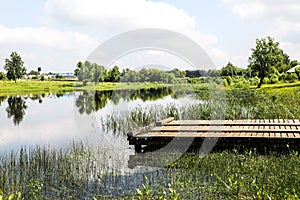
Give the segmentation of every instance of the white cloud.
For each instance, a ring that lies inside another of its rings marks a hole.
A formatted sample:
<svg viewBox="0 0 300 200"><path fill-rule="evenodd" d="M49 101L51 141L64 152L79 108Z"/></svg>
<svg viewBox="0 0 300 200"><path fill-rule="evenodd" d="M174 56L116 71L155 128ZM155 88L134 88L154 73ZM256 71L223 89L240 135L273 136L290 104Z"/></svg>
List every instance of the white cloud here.
<svg viewBox="0 0 300 200"><path fill-rule="evenodd" d="M160 28L172 30L185 34L198 42L203 46L216 44L217 40L215 36L201 33L196 30L196 18L189 15L183 10L175 7L175 6L162 2L155 2L143 0L112 0L108 1L104 0L88 0L84 1L78 0L48 0L45 7L48 18L53 18L60 22L74 26L76 25L104 31L109 31L114 34L139 28Z"/></svg>
<svg viewBox="0 0 300 200"><path fill-rule="evenodd" d="M300 17L300 5L298 0L222 0L225 4L230 6L233 12L238 15L241 19L246 20L268 20L272 21L279 18L298 21Z"/></svg>
<svg viewBox="0 0 300 200"><path fill-rule="evenodd" d="M11 28L4 26L0 25L0 33L1 31L0 40L0 44L5 45L9 44L10 45L34 45L43 46L49 48L60 49L65 50L82 49L89 49L95 45L96 41L90 37L80 33L76 32L66 32L44 27L36 28L29 27L19 28Z"/></svg>
<svg viewBox="0 0 300 200"><path fill-rule="evenodd" d="M91 37L78 32L63 31L55 29L44 27L33 28L33 27L12 28L0 25L0 56L1 60L0 63L3 67L5 58L9 57L11 51L17 51L21 56L25 64L28 69L36 69L37 66L43 66L46 71L59 72L72 71L76 63L81 59L85 59L93 49L97 46L99 42Z"/></svg>
<svg viewBox="0 0 300 200"><path fill-rule="evenodd" d="M252 19L257 19L261 18L264 14L265 13L265 9L263 5L259 2L253 1L245 3L243 3L234 5L232 8L232 11L237 14L243 19L247 19L251 16Z"/></svg>
<svg viewBox="0 0 300 200"><path fill-rule="evenodd" d="M281 47L290 55L292 59L300 59L300 56L298 52L300 52L300 41L299 37L300 31L300 4L298 0L222 0L225 4L231 7L232 12L236 14L244 21L253 21L258 22L265 28L264 35L265 36L269 35L275 38L275 40L279 42Z"/></svg>
<svg viewBox="0 0 300 200"><path fill-rule="evenodd" d="M203 33L197 30L195 17L191 16L183 10L169 4L162 2L155 2L144 0L113 0L109 1L103 0L88 0L84 1L78 0L48 0L45 7L46 15L48 21L55 20L57 23L67 25L67 26L80 28L84 30L88 30L92 33L105 33L111 36L123 32L140 28L159 28L172 30L185 35L195 41L212 57L215 64L220 65L220 63L224 64L224 58L218 54L216 55L213 54L213 48L215 49L218 42L218 38L211 34ZM219 50L220 53L223 50Z"/></svg>

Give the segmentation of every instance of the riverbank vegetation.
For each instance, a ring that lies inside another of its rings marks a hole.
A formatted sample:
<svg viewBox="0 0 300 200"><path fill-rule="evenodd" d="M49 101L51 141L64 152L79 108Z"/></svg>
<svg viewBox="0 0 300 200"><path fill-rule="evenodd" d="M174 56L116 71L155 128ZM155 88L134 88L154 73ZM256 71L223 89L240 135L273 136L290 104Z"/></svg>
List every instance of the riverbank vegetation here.
<svg viewBox="0 0 300 200"><path fill-rule="evenodd" d="M254 149L240 153L236 150L211 153L205 156L197 153L186 153L174 162L168 163L168 155L176 152L163 154L161 153L153 157L151 161L144 160L144 164L156 162L161 163L165 159L165 167L152 171L141 173L123 173L117 169L123 167L118 163L111 163L107 150L100 147L87 147L81 144L72 143L69 147L58 149L47 147L41 147L21 148L17 151L1 153L0 158L1 169L0 174L0 198L5 199L175 199L196 199L200 198L211 199L298 199L300 195L300 168L300 157L298 152L292 151L286 154L279 154L275 153L267 155L258 154Z"/></svg>

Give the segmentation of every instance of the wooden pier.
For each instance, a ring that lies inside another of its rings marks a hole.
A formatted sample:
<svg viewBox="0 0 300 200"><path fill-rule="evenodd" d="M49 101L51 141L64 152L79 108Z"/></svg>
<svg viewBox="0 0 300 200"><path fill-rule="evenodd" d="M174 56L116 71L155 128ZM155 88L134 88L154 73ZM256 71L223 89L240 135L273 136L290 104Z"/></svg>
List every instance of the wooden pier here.
<svg viewBox="0 0 300 200"><path fill-rule="evenodd" d="M204 141L210 141L214 146L223 147L231 147L237 145L253 148L260 148L277 146L282 147L286 146L299 149L300 145L300 121L297 119L270 119L242 120L175 120L171 117L155 123L155 127L145 127L139 130L127 133L129 144L134 145L136 152L142 152L143 148L158 147L162 147L168 144L183 145L189 145L189 147L200 147Z"/></svg>

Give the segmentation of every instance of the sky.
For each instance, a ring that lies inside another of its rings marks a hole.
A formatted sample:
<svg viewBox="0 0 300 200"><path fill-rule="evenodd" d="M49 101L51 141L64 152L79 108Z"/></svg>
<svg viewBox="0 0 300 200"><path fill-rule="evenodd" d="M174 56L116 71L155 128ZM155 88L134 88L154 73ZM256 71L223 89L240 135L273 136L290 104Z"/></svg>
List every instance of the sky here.
<svg viewBox="0 0 300 200"><path fill-rule="evenodd" d="M15 51L20 54L28 71L42 67L43 72L71 72L75 69L77 62L86 60L93 51L104 42L117 35L125 32L143 28L157 28L171 30L188 37L199 45L208 55L214 64L215 68L220 68L230 62L240 67L247 67L248 59L251 54L251 48L255 48L255 39L270 36L280 43L280 47L289 55L292 60L300 60L300 2L296 0L213 0L209 1L195 0L86 0L0 0L0 65L4 66L5 58L9 58L10 52ZM134 52L119 58L115 63L121 67L129 67L134 69L148 64L167 65L171 68L188 68L188 64L180 58L162 51L152 50L145 50L140 52ZM0 71L4 71L3 67L0 67Z"/></svg>

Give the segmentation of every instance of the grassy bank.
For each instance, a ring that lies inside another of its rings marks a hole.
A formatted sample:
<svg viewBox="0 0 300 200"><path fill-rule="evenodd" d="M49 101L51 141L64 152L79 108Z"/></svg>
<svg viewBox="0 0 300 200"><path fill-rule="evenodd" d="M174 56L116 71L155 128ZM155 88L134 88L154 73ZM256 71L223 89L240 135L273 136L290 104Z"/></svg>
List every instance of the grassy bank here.
<svg viewBox="0 0 300 200"><path fill-rule="evenodd" d="M104 91L111 90L144 89L157 88L175 86L187 86L185 85L162 84L156 83L110 83L108 82L96 84L90 83L84 87L81 82L67 81L49 81L27 80L19 80L15 83L14 81L0 81L0 95L19 95L31 93L38 94L45 92L54 92L64 91L87 90L99 90Z"/></svg>
<svg viewBox="0 0 300 200"><path fill-rule="evenodd" d="M45 92L53 92L53 93L62 91L89 90L96 90L103 91L114 90L145 89L167 87L179 87L187 90L194 91L201 91L213 89L217 88L222 89L231 90L236 88L231 86L224 88L226 87L219 86L214 83L208 83L186 84L172 84L150 83L110 83L108 82L96 84L90 83L84 87L81 82L71 81L63 81L65 80L57 81L52 81L47 80L43 81L35 80L19 80L15 83L14 81L0 81L0 95L19 95L31 93L37 94L41 94ZM300 88L300 81L295 83L291 83L269 84L263 85L259 90L265 91L280 90L288 90ZM256 89L256 86L251 86L250 89Z"/></svg>

